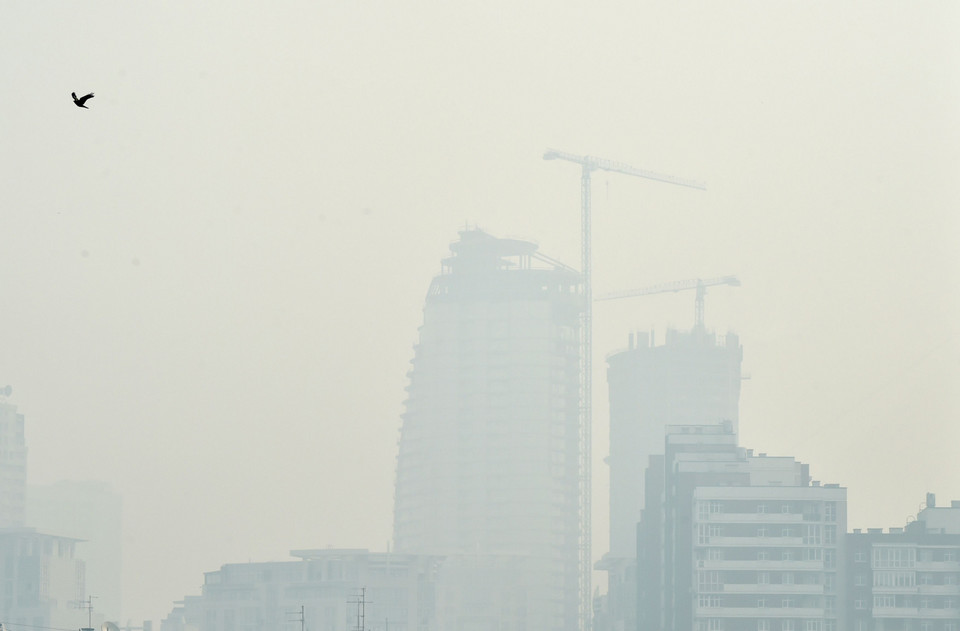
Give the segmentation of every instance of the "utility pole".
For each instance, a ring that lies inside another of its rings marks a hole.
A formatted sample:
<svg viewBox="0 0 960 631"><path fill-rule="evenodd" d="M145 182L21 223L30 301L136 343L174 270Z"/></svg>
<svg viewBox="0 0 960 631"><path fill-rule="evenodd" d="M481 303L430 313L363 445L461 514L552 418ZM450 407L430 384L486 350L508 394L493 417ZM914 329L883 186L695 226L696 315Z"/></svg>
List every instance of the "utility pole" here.
<svg viewBox="0 0 960 631"><path fill-rule="evenodd" d="M93 598L97 596L90 595L85 601L75 601L79 608L83 609L87 609L88 613L88 626L80 631L94 631L92 625Z"/></svg>
<svg viewBox="0 0 960 631"><path fill-rule="evenodd" d="M591 240L591 173L595 170L606 170L688 187L705 190L705 184L639 169L626 164L591 156L584 156L548 149L543 156L544 161L558 159L581 164L581 269L582 287L581 336L581 359L580 458L580 546L579 556L580 570L579 590L580 602L579 607L581 631L590 631L592 623L592 592L591 588L592 556L591 548L592 490L592 319Z"/></svg>

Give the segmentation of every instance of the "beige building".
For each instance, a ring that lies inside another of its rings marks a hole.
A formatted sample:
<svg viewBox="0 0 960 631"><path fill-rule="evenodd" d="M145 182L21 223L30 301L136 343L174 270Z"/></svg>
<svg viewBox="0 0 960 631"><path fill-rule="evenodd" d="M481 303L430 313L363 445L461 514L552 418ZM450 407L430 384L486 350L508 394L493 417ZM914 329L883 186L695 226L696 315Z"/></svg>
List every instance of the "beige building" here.
<svg viewBox="0 0 960 631"><path fill-rule="evenodd" d="M12 628L32 627L37 628L78 628L87 626L88 617L82 606L85 599L84 563L75 557L76 539L44 534L31 528L8 528L0 530L0 620ZM103 621L95 617L94 623Z"/></svg>

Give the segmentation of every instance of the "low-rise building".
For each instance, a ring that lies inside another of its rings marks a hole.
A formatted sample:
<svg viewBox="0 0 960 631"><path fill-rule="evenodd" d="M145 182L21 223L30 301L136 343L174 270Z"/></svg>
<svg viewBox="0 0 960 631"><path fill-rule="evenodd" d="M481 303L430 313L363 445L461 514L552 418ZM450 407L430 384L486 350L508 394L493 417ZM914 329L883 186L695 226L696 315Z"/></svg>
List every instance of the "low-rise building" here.
<svg viewBox="0 0 960 631"><path fill-rule="evenodd" d="M905 527L890 528L886 531L880 528L857 529L847 536L848 598L848 627L850 631L960 631L960 501L953 501L949 507L937 507L934 494L928 494L925 508Z"/></svg>
<svg viewBox="0 0 960 631"><path fill-rule="evenodd" d="M75 547L79 540L71 538L45 534L32 528L0 528L0 620L12 628L78 628L88 626L88 614L82 608L85 599L84 562L75 557Z"/></svg>
<svg viewBox="0 0 960 631"><path fill-rule="evenodd" d="M361 627L369 631L431 631L436 630L435 617L436 577L440 560L435 557L388 553L372 553L365 550L326 550L293 550L296 561L228 564L215 571L206 573L201 596L186 597L161 624L161 631L259 631L263 629L300 629L302 615L305 627L315 631L347 631Z"/></svg>

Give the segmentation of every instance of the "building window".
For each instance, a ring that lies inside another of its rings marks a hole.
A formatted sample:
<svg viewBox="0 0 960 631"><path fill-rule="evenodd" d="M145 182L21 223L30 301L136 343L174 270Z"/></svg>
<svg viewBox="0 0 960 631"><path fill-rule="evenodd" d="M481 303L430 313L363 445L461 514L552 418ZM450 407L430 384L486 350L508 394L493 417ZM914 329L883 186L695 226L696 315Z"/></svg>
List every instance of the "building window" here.
<svg viewBox="0 0 960 631"><path fill-rule="evenodd" d="M724 550L717 548L708 548L708 559L714 561L723 560L724 556Z"/></svg>
<svg viewBox="0 0 960 631"><path fill-rule="evenodd" d="M807 620L805 626L805 631L820 631L820 625L818 620Z"/></svg>
<svg viewBox="0 0 960 631"><path fill-rule="evenodd" d="M932 575L926 573L922 573L918 575L917 581L921 585L928 585L933 584L933 579Z"/></svg>
<svg viewBox="0 0 960 631"><path fill-rule="evenodd" d="M821 525L807 525L804 532L803 543L809 545L821 545Z"/></svg>
<svg viewBox="0 0 960 631"><path fill-rule="evenodd" d="M943 602L943 608L946 609L953 609L957 606L956 605L955 601L951 598L945 598Z"/></svg>
<svg viewBox="0 0 960 631"><path fill-rule="evenodd" d="M796 601L790 598L786 598L782 600L782 608L786 609L789 608L794 608L796 605Z"/></svg>
<svg viewBox="0 0 960 631"><path fill-rule="evenodd" d="M866 586L867 583L865 574L856 574L854 578L854 586Z"/></svg>
<svg viewBox="0 0 960 631"><path fill-rule="evenodd" d="M836 566L836 559L835 554L833 550L826 550L823 555L824 565L824 569L834 569Z"/></svg>
<svg viewBox="0 0 960 631"><path fill-rule="evenodd" d="M792 532L790 528L782 528L781 531L781 536L784 537L791 537L793 533Z"/></svg>
<svg viewBox="0 0 960 631"><path fill-rule="evenodd" d="M781 583L785 585L789 585L794 584L794 577L793 573L785 572L782 575Z"/></svg>
<svg viewBox="0 0 960 631"><path fill-rule="evenodd" d="M792 561L793 559L793 551L791 550L783 550L781 555L781 559L784 561Z"/></svg>
<svg viewBox="0 0 960 631"><path fill-rule="evenodd" d="M826 574L824 577L824 590L829 593L834 591L834 574Z"/></svg>
<svg viewBox="0 0 960 631"><path fill-rule="evenodd" d="M882 569L891 568L913 568L916 560L916 548L894 547L877 547L873 549L873 567Z"/></svg>
<svg viewBox="0 0 960 631"><path fill-rule="evenodd" d="M769 553L766 551L762 550L757 552L757 560L764 561L769 559Z"/></svg>
<svg viewBox="0 0 960 631"><path fill-rule="evenodd" d="M858 610L865 610L866 608L866 602L863 600L855 600L854 603L854 608Z"/></svg>
<svg viewBox="0 0 960 631"><path fill-rule="evenodd" d="M809 561L822 561L822 552L823 552L821 548L805 548L803 554L804 560Z"/></svg>
<svg viewBox="0 0 960 631"><path fill-rule="evenodd" d="M946 574L943 578L943 585L958 585L958 579L957 575L953 574Z"/></svg>
<svg viewBox="0 0 960 631"><path fill-rule="evenodd" d="M758 608L762 609L766 607L766 600L762 598L757 600L757 608Z"/></svg>
<svg viewBox="0 0 960 631"><path fill-rule="evenodd" d="M894 608L896 605L896 601L895 596L891 595L875 595L873 605L874 608Z"/></svg>
<svg viewBox="0 0 960 631"><path fill-rule="evenodd" d="M920 631L933 631L933 626L932 622L928 621L921 621L920 624Z"/></svg>
<svg viewBox="0 0 960 631"><path fill-rule="evenodd" d="M766 504L762 503L761 503L757 505L757 513L765 513L767 512L767 508ZM769 620L765 622L769 623Z"/></svg>
<svg viewBox="0 0 960 631"><path fill-rule="evenodd" d="M791 512L791 508L789 504L782 504L781 507L781 513L786 514L792 513Z"/></svg>
<svg viewBox="0 0 960 631"><path fill-rule="evenodd" d="M795 625L794 620L790 619L782 620L781 627L781 631L795 631Z"/></svg>
<svg viewBox="0 0 960 631"><path fill-rule="evenodd" d="M709 531L707 525L698 525L698 544L703 545L709 543Z"/></svg>
<svg viewBox="0 0 960 631"><path fill-rule="evenodd" d="M769 572L758 572L758 584L770 584L770 576Z"/></svg>
<svg viewBox="0 0 960 631"><path fill-rule="evenodd" d="M825 521L830 522L835 522L837 519L837 511L836 502L826 502L824 507L825 509Z"/></svg>
<svg viewBox="0 0 960 631"><path fill-rule="evenodd" d="M823 621L823 631L836 631L836 621L832 619L827 619Z"/></svg>
<svg viewBox="0 0 960 631"><path fill-rule="evenodd" d="M722 631L723 627L722 626L722 620L718 618L709 618L708 621L708 631Z"/></svg>
<svg viewBox="0 0 960 631"><path fill-rule="evenodd" d="M954 550L948 550L944 552L944 561L949 562L958 561L958 551Z"/></svg>
<svg viewBox="0 0 960 631"><path fill-rule="evenodd" d="M829 545L836 544L836 535L837 531L836 526L824 526L824 544Z"/></svg>
<svg viewBox="0 0 960 631"><path fill-rule="evenodd" d="M770 620L764 619L760 619L757 623L757 631L771 631Z"/></svg>
<svg viewBox="0 0 960 631"><path fill-rule="evenodd" d="M866 554L863 552L859 551L854 554L854 558L855 562L866 562L867 560Z"/></svg>
<svg viewBox="0 0 960 631"><path fill-rule="evenodd" d="M766 537L767 535L767 528L763 527L759 527L757 530L757 537Z"/></svg>

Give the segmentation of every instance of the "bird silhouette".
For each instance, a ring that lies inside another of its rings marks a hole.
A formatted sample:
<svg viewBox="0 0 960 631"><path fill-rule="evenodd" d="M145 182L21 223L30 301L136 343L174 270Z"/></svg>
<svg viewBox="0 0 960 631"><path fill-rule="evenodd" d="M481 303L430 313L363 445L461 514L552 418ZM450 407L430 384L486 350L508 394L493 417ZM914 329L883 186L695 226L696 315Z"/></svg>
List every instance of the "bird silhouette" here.
<svg viewBox="0 0 960 631"><path fill-rule="evenodd" d="M73 102L79 107L85 108L86 109L90 109L84 104L87 100L94 97L94 93L88 94L80 98L78 98L75 92L71 93L73 98Z"/></svg>

